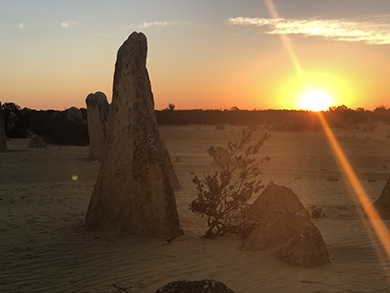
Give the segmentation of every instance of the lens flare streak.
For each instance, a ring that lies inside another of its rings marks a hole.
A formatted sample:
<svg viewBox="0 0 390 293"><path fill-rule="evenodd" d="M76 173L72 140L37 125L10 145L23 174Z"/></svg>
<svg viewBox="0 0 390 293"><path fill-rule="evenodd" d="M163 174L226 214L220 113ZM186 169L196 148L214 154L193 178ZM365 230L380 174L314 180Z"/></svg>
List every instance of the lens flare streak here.
<svg viewBox="0 0 390 293"><path fill-rule="evenodd" d="M327 136L333 151L334 155L344 171L356 194L359 201L367 216L371 223L371 224L382 243L382 245L385 249L388 256L390 259L390 234L386 226L385 226L378 213L372 204L368 196L352 168L349 162L337 141L334 135L326 121L322 113L318 112L318 116L322 126Z"/></svg>
<svg viewBox="0 0 390 293"><path fill-rule="evenodd" d="M358 200L377 235L389 259L390 259L390 234L387 228L379 217L378 213L372 204L368 196L352 168L342 149L341 148L322 113L318 111L318 116L321 124L327 136L335 157L341 167L344 171L356 194ZM306 89L308 90L307 82L304 76L304 73L301 67L287 36L283 34L280 34L283 45L288 53L296 69L298 75ZM264 0L272 17L276 20L280 18L272 0ZM385 269L384 263L379 252L372 242L373 247L377 250L378 258L381 262L384 269ZM386 274L390 274L390 272L385 270Z"/></svg>
<svg viewBox="0 0 390 293"><path fill-rule="evenodd" d="M302 69L300 65L293 49L289 41L288 37L284 34L280 34L281 40L283 44L283 45L288 53L292 62L303 85L307 88L307 83ZM265 0L266 4L271 15L274 19L278 19L280 18L278 14L275 6L272 0Z"/></svg>

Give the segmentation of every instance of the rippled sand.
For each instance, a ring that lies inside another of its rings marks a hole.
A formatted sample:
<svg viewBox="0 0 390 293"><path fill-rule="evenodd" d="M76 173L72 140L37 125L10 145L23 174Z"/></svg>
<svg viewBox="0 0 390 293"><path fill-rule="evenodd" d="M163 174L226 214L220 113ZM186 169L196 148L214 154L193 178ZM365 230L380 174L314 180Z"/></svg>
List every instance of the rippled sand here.
<svg viewBox="0 0 390 293"><path fill-rule="evenodd" d="M224 147L228 141L234 141L240 138L240 127L227 126L225 130L217 130L212 126L193 125L178 127L164 126L160 128L183 189L176 192L176 199L182 228L186 234L170 242L163 239L151 239L132 236L122 237L95 232L87 234L83 229L84 218L100 164L86 160L89 147L59 146L49 145L47 149L29 149L27 139L8 141L9 152L0 154L0 292L116 292L111 283L119 283L132 288L134 293L153 292L167 283L177 280L196 280L212 278L223 282L236 292L387 292L390 288L390 262L367 219L361 217L361 209L353 191L345 180L334 157L324 133L318 132L271 132L271 138L260 152L262 156L268 154L272 160L263 165L263 177L265 185L271 180L280 185L285 185L294 191L309 211L312 204L323 208L326 217L312 221L320 230L327 244L332 261L330 265L308 269L291 266L272 258L267 251L239 251L240 239L233 236L209 240L200 239L206 229L206 220L191 213L187 207L195 197L195 189L191 180L194 172L202 177L203 172L213 169L207 150L211 145ZM389 126L380 124L375 132L366 133L361 130L335 130L335 134L363 186L373 201L378 197L389 175L390 155ZM174 162L178 156L182 162Z"/></svg>

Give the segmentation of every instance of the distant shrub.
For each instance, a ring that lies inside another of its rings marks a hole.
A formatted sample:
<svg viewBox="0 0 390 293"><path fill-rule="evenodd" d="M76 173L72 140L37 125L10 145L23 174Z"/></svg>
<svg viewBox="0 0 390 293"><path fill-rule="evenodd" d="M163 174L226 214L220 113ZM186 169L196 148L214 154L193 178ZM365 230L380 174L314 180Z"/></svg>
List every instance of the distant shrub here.
<svg viewBox="0 0 390 293"><path fill-rule="evenodd" d="M167 109L167 110L172 111L176 110L175 109L175 104L171 103L169 103Z"/></svg>

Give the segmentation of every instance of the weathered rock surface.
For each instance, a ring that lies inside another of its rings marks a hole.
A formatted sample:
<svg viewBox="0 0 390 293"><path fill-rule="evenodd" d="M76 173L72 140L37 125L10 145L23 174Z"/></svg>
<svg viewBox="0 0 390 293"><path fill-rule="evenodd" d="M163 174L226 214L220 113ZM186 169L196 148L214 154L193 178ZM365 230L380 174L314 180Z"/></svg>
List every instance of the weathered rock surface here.
<svg viewBox="0 0 390 293"><path fill-rule="evenodd" d="M0 103L0 152L8 151L7 150L7 144L5 131L5 127L3 113L1 105L1 101Z"/></svg>
<svg viewBox="0 0 390 293"><path fill-rule="evenodd" d="M377 212L379 217L383 219L390 219L390 175L378 199L373 203L373 207L375 208Z"/></svg>
<svg viewBox="0 0 390 293"><path fill-rule="evenodd" d="M167 148L166 147L165 141L162 138L163 150L163 158L167 165L168 169L168 173L169 179L175 191L176 190L183 188L182 187L179 180L177 176L172 162Z"/></svg>
<svg viewBox="0 0 390 293"><path fill-rule="evenodd" d="M101 165L88 208L85 224L85 230L103 230L150 237L168 238L177 237L183 233L179 226L179 221L173 188L169 179L169 171L164 156L164 148L160 135L154 111L154 102L148 72L146 67L147 41L144 34L133 32L118 51L114 74L113 95L109 116L109 127Z"/></svg>
<svg viewBox="0 0 390 293"><path fill-rule="evenodd" d="M47 146L44 140L41 136L33 134L31 138L29 143L28 147L33 148L46 148Z"/></svg>
<svg viewBox="0 0 390 293"><path fill-rule="evenodd" d="M295 193L290 189L284 186L277 185L271 181L256 200L251 206L247 213L247 217L253 219L257 219L264 218L275 210L282 210L289 214L301 213L309 218L310 216L309 212L305 208Z"/></svg>
<svg viewBox="0 0 390 293"><path fill-rule="evenodd" d="M79 108L75 107L72 107L67 110L67 119L71 122L77 124L83 125L84 123L82 116L81 110Z"/></svg>
<svg viewBox="0 0 390 293"><path fill-rule="evenodd" d="M195 281L177 281L170 283L159 289L154 293L212 293L235 293L230 289L223 283L219 281L211 280L205 279L207 280Z"/></svg>
<svg viewBox="0 0 390 293"><path fill-rule="evenodd" d="M93 160L97 160L101 161L103 154L103 149L107 134L108 126L109 105L105 94L101 92L97 92L94 94L92 93L88 95L86 99L88 118L88 130L90 145L89 153L88 158Z"/></svg>
<svg viewBox="0 0 390 293"><path fill-rule="evenodd" d="M293 265L304 267L311 267L324 265L330 262L329 254L324 240L320 232L315 225L311 222L309 218L301 213L291 214L279 210L271 212L253 232L249 236L243 243L241 249L244 250L256 250L273 249L273 254L276 258Z"/></svg>

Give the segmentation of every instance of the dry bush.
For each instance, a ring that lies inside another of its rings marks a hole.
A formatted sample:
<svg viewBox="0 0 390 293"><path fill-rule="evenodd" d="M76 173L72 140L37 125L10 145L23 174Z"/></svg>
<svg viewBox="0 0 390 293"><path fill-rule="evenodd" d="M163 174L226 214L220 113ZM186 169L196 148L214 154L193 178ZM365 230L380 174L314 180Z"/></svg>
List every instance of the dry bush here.
<svg viewBox="0 0 390 293"><path fill-rule="evenodd" d="M227 162L219 162L214 148L211 148L210 153L219 164L220 170L210 173L204 175L204 179L200 180L196 174L193 178L193 182L196 186L197 193L197 197L190 205L190 210L195 213L207 217L209 227L204 236L206 238L213 236L220 236L226 233L236 234L243 238L247 237L257 224L256 221L246 218L245 214L249 206L250 199L260 191L264 186L259 178L260 173L259 164L270 159L267 155L261 160L257 160L256 156L265 142L270 136L267 132L257 141L252 144L252 135L253 131L249 129L244 129L240 141L235 143L229 142L227 148L228 157Z"/></svg>

